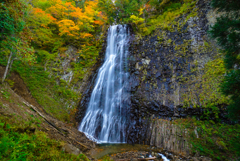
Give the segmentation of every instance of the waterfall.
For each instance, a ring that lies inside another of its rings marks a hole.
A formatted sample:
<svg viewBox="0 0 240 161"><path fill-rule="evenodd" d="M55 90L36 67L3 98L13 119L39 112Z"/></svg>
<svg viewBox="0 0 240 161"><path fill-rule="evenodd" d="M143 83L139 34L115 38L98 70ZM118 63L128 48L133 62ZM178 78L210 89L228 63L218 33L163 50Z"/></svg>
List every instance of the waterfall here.
<svg viewBox="0 0 240 161"><path fill-rule="evenodd" d="M129 28L125 25L116 25L110 27L108 31L107 45L104 62L100 69L99 69L94 88L92 92L89 104L85 115L79 127L79 131L83 132L91 139L100 143L122 143L126 142L127 110L128 93L126 89L128 85L128 80L129 75L127 71L127 64L128 48L130 33Z"/></svg>

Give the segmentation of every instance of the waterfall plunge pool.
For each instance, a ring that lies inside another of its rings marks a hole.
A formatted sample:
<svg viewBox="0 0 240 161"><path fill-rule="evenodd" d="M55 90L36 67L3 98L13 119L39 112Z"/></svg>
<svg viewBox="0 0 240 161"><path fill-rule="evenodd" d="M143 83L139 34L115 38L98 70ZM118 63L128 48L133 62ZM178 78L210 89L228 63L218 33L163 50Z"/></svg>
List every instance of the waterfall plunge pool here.
<svg viewBox="0 0 240 161"><path fill-rule="evenodd" d="M99 160L108 158L114 160L131 160L138 159L138 160L150 158L156 158L153 160L157 160L170 161L163 155L164 153L165 152L161 149L157 149L149 146L150 145L133 144L135 145L129 144L115 144L103 143L101 144L97 144L97 146L96 148L91 150L90 153L90 155Z"/></svg>

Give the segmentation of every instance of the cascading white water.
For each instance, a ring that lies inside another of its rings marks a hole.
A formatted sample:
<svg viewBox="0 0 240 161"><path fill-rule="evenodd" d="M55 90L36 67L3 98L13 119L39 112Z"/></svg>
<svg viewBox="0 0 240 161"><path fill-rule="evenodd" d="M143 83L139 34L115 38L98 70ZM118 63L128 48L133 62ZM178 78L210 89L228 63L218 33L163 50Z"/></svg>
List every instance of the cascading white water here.
<svg viewBox="0 0 240 161"><path fill-rule="evenodd" d="M128 93L125 88L128 82L127 80L129 75L127 71L127 59L128 51L129 33L127 25L117 25L109 27L108 34L106 53L104 62L101 68L99 69L94 88L92 92L90 100L85 116L82 121L79 127L79 131L84 132L89 138L98 142L99 143L122 143L126 142L126 122L127 114L124 103L128 97Z"/></svg>

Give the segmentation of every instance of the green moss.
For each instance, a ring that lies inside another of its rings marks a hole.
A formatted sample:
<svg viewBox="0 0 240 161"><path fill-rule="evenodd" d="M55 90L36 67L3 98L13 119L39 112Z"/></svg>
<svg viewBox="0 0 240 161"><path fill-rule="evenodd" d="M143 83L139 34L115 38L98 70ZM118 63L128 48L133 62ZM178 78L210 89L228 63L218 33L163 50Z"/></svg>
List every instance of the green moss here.
<svg viewBox="0 0 240 161"><path fill-rule="evenodd" d="M215 107L219 104L228 104L229 102L229 98L225 96L221 93L220 86L220 84L223 80L224 75L226 71L224 67L224 63L222 58L220 57L222 56L217 56L219 57L215 59L206 63L204 68L203 68L201 72L205 73L203 74L198 74L195 76L191 76L191 80L190 78L186 83L190 85L193 84L193 86L191 86L190 94L185 95L184 99L186 104L185 105L186 107L190 105L190 104L194 106L194 107L198 107L200 102L202 107L211 108L215 109ZM198 70L196 67L195 69L191 71L194 72ZM197 62L196 65L198 64ZM217 112L216 115L217 117Z"/></svg>

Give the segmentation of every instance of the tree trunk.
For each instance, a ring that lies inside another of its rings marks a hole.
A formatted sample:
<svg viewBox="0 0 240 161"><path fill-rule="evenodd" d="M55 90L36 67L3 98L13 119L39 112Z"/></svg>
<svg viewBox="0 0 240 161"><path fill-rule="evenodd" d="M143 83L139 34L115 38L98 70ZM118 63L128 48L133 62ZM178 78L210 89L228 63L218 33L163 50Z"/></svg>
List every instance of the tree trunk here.
<svg viewBox="0 0 240 161"><path fill-rule="evenodd" d="M5 71L5 72L2 78L2 84L5 80L8 72L8 69L10 65L11 59L13 54L14 53L10 52L10 56L9 56L7 65Z"/></svg>

